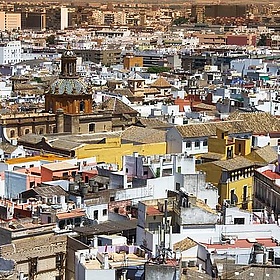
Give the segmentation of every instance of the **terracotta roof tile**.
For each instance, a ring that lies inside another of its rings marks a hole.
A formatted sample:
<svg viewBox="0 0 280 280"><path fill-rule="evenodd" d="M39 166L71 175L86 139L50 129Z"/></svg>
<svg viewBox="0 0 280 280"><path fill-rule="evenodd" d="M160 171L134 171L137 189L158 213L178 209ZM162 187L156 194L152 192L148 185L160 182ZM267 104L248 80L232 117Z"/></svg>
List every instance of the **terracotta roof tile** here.
<svg viewBox="0 0 280 280"><path fill-rule="evenodd" d="M131 126L122 132L122 134L121 139L124 140L132 142L141 143L161 143L166 141L166 132L164 131L154 129L139 127L135 126Z"/></svg>
<svg viewBox="0 0 280 280"><path fill-rule="evenodd" d="M280 131L280 119L268 113L264 112L252 112L248 113L240 112L237 111L230 115L229 120L241 120L245 121L248 127L255 133L266 133L271 132Z"/></svg>
<svg viewBox="0 0 280 280"><path fill-rule="evenodd" d="M172 86L167 80L162 77L159 77L156 81L151 84L151 87L162 88L171 88Z"/></svg>
<svg viewBox="0 0 280 280"><path fill-rule="evenodd" d="M254 166L255 164L254 162L245 158L241 156L240 156L232 159L216 161L215 161L212 163L226 170L230 171L243 168Z"/></svg>

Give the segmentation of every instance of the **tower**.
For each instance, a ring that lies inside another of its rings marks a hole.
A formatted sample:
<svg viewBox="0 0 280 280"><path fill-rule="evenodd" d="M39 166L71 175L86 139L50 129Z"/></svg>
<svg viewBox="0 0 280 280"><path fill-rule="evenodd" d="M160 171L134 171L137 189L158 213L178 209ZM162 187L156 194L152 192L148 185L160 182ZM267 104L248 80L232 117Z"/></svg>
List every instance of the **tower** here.
<svg viewBox="0 0 280 280"><path fill-rule="evenodd" d="M76 63L77 59L75 53L68 47L62 55L61 60L61 71L58 79L52 83L49 89L45 94L45 110L54 113L59 109L63 109L64 114L87 114L92 113L92 92L91 87L84 82L79 76L76 71Z"/></svg>

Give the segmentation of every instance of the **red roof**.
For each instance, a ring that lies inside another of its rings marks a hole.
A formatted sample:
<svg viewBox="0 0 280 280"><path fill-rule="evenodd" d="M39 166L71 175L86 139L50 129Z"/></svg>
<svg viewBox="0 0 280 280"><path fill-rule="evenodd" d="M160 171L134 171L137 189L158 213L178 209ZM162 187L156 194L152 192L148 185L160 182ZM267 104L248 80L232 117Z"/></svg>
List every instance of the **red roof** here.
<svg viewBox="0 0 280 280"><path fill-rule="evenodd" d="M280 174L279 174L275 172L270 171L272 170L267 170L263 172L262 173L262 174L271 179L280 179Z"/></svg>
<svg viewBox="0 0 280 280"><path fill-rule="evenodd" d="M217 249L217 250L233 248L233 249L238 248L240 249L245 248L250 248L253 246L254 242L250 242L246 239L239 239L235 241L235 244L231 244L227 243L223 244L203 244L209 249ZM271 238L266 238L268 239L256 239L256 243L257 242L266 247L276 247L277 245L277 243L273 242Z"/></svg>
<svg viewBox="0 0 280 280"><path fill-rule="evenodd" d="M153 206L147 206L146 214L149 216L162 215L164 214L158 210L158 209Z"/></svg>
<svg viewBox="0 0 280 280"><path fill-rule="evenodd" d="M70 212L65 212L57 213L56 216L58 219L59 220L71 218L81 217L85 216L85 210L79 209L75 209Z"/></svg>

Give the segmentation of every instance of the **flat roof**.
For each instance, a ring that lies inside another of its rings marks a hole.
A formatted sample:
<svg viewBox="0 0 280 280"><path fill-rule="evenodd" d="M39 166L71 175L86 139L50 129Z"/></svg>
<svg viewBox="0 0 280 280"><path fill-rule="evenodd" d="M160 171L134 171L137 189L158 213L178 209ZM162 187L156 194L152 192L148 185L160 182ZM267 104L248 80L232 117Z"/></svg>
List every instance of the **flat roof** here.
<svg viewBox="0 0 280 280"><path fill-rule="evenodd" d="M273 180L274 179L280 179L280 174L277 173L270 170L264 170L266 171L262 172L262 174L269 178Z"/></svg>
<svg viewBox="0 0 280 280"><path fill-rule="evenodd" d="M78 169L78 166L76 166L67 162L55 162L53 163L49 163L42 165L42 167L52 171L68 170L71 169Z"/></svg>
<svg viewBox="0 0 280 280"><path fill-rule="evenodd" d="M29 157L15 158L6 160L5 163L9 164L13 164L29 162L36 161L41 161L41 160L53 162L57 160L63 161L61 160L67 160L68 158L63 157L51 154L44 154L46 155L41 155Z"/></svg>
<svg viewBox="0 0 280 280"><path fill-rule="evenodd" d="M271 247L276 247L277 245L276 241L275 243L271 238L265 238L261 239L257 238L255 240L256 242L251 242L247 239L240 239L236 240L234 244L224 243L226 244L206 244L204 243L208 249L226 250L229 249L246 249L250 248L257 242L258 243L268 248Z"/></svg>
<svg viewBox="0 0 280 280"><path fill-rule="evenodd" d="M120 232L125 230L136 229L137 225L137 219L131 219L133 220L115 221L109 221L101 223L96 225L80 227L76 227L72 230L83 235L92 235L114 233Z"/></svg>

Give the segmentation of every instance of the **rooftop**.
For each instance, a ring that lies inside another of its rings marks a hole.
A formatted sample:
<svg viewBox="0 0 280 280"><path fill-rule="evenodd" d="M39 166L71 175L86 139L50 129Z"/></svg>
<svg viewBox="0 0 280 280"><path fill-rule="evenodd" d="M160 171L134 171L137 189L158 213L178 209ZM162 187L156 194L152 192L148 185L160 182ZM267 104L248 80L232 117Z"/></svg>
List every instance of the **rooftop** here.
<svg viewBox="0 0 280 280"><path fill-rule="evenodd" d="M65 170L78 169L78 166L76 166L67 162L55 162L53 163L49 163L42 165L42 167L52 171L60 171Z"/></svg>
<svg viewBox="0 0 280 280"><path fill-rule="evenodd" d="M95 225L84 227L76 227L72 230L83 235L88 235L105 234L109 234L118 233L124 230L127 230L136 229L137 225L137 219L131 219L133 220L113 221L109 221L105 222Z"/></svg>
<svg viewBox="0 0 280 280"><path fill-rule="evenodd" d="M255 163L241 156L239 156L234 158L226 160L214 161L213 164L222 168L223 169L230 171L237 170L235 169L240 169L248 167L252 167L256 164Z"/></svg>
<svg viewBox="0 0 280 280"><path fill-rule="evenodd" d="M56 214L57 219L60 220L71 218L73 218L82 217L86 215L85 211L86 210L82 209L77 208L77 209L72 210L69 212L61 212Z"/></svg>
<svg viewBox="0 0 280 280"><path fill-rule="evenodd" d="M248 239L241 239L235 240L234 244L227 243L221 244L222 243L216 244L204 244L208 249L225 250L230 249L234 249L238 248L239 249L246 248L250 248L254 245L252 244L256 243L256 242L268 248L277 246L277 243L275 242L270 238L266 238L262 239L254 239L254 242Z"/></svg>
<svg viewBox="0 0 280 280"><path fill-rule="evenodd" d="M15 158L6 160L5 163L10 164L15 164L28 162L39 161L47 161L51 162L58 161L66 160L68 158L64 158L60 156L58 156L51 154L44 154L46 155L41 155L29 157L19 158Z"/></svg>

